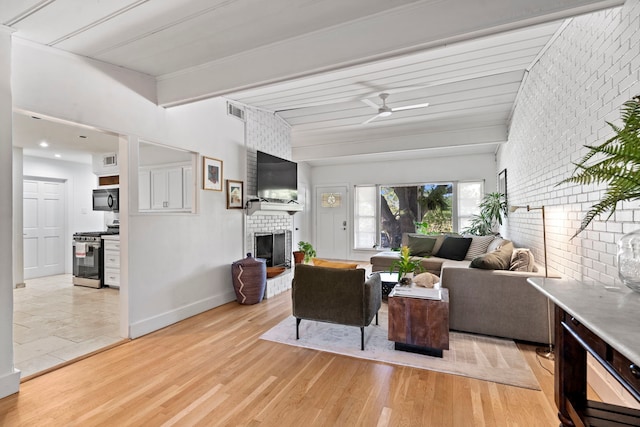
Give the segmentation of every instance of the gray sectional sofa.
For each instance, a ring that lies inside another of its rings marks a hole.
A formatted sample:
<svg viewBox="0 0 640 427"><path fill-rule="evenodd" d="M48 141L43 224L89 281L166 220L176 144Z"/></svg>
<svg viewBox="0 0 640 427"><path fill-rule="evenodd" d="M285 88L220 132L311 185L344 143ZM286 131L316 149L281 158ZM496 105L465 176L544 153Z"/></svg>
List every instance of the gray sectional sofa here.
<svg viewBox="0 0 640 427"><path fill-rule="evenodd" d="M494 270L469 267L473 259L458 261L438 257L436 248L436 255L425 257L417 257L425 270L440 276L441 287L449 289L450 309L450 329L459 331L475 333L545 344L549 343L549 316L547 298L527 283L527 277L544 276L543 269L538 266L533 267L535 271ZM398 257L398 252L391 251L379 253L371 257L372 271L389 271L392 264ZM490 254L512 243L502 238L500 242L495 239L487 249ZM553 304L550 313L553 323Z"/></svg>

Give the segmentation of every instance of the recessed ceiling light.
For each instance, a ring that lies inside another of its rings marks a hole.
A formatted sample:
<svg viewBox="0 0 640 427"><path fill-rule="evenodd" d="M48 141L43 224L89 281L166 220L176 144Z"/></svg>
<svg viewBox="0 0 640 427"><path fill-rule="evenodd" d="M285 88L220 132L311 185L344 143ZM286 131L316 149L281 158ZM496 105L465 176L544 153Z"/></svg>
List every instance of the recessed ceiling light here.
<svg viewBox="0 0 640 427"><path fill-rule="evenodd" d="M61 158L61 154L56 153L55 155L54 153L54 157L59 158Z"/></svg>
<svg viewBox="0 0 640 427"><path fill-rule="evenodd" d="M84 135L80 135L79 137L85 139L88 137Z"/></svg>
<svg viewBox="0 0 640 427"><path fill-rule="evenodd" d="M42 147L47 147L50 145L45 141L41 141L39 145Z"/></svg>

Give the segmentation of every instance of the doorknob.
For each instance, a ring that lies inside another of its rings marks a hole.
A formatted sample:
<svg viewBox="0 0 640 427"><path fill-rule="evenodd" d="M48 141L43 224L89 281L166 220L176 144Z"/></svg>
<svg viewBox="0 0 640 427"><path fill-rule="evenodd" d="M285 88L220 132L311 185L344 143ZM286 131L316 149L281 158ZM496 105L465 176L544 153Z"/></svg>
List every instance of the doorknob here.
<svg viewBox="0 0 640 427"><path fill-rule="evenodd" d="M347 220L343 221L343 226L346 226L347 225L347 221L345 221Z"/></svg>

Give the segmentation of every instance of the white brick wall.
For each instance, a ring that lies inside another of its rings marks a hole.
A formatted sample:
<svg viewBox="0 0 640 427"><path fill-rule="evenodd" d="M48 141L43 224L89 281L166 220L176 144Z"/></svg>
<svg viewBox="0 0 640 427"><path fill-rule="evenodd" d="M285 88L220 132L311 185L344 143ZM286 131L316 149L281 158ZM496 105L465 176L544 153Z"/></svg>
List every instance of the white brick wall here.
<svg viewBox="0 0 640 427"><path fill-rule="evenodd" d="M547 244L550 267L563 275L577 279L594 279L609 285L618 281L616 263L617 241L624 233L640 228L640 203L621 203L615 215L605 222L606 216L593 221L586 231L571 240L586 212L603 194L603 187L557 184L573 172L572 162L579 161L587 152L583 145L598 144L611 136L610 128L604 121L619 122L620 106L633 96L640 94L640 0L628 0L623 7L574 18L530 71L522 88L512 120L508 142L498 152L498 171L507 168L509 205L545 205L547 216ZM518 246L531 247L536 258L542 262L541 212L520 210L510 214L502 233L512 239Z"/></svg>
<svg viewBox="0 0 640 427"><path fill-rule="evenodd" d="M257 150L290 160L291 156L291 129L287 123L270 113L247 106L245 111L246 125L247 173L246 194L250 197L255 197L257 190L257 169L256 154ZM272 215L255 214L246 217L245 236L245 246L250 252L254 253L254 232L269 232L283 230L287 231L286 250L288 261L292 256L292 244L291 237L293 229L293 217L285 212ZM287 270L287 272L274 278L267 280L267 287L265 293L265 299L291 288L292 270Z"/></svg>

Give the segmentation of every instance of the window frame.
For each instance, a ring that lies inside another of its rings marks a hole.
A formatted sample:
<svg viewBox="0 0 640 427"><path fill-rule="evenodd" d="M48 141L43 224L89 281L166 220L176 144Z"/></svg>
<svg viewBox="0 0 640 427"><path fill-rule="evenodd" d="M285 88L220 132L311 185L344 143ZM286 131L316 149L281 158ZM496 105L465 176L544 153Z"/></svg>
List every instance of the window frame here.
<svg viewBox="0 0 640 427"><path fill-rule="evenodd" d="M381 227L380 220L381 211L380 192L382 187L398 187L402 186L406 187L430 185L452 185L452 228L454 232L459 233L460 220L459 215L459 183L481 183L481 193L484 194L485 188L485 179L470 179L468 180L446 180L423 183L369 184L360 184L354 185L353 212L353 221L354 227L352 236L353 240L352 249L357 251L386 249L381 246L381 238L380 233ZM375 188L375 196L376 200L374 204L375 208L375 244L371 247L361 247L357 246L358 238L358 227L360 215L358 215L358 189L361 188Z"/></svg>

